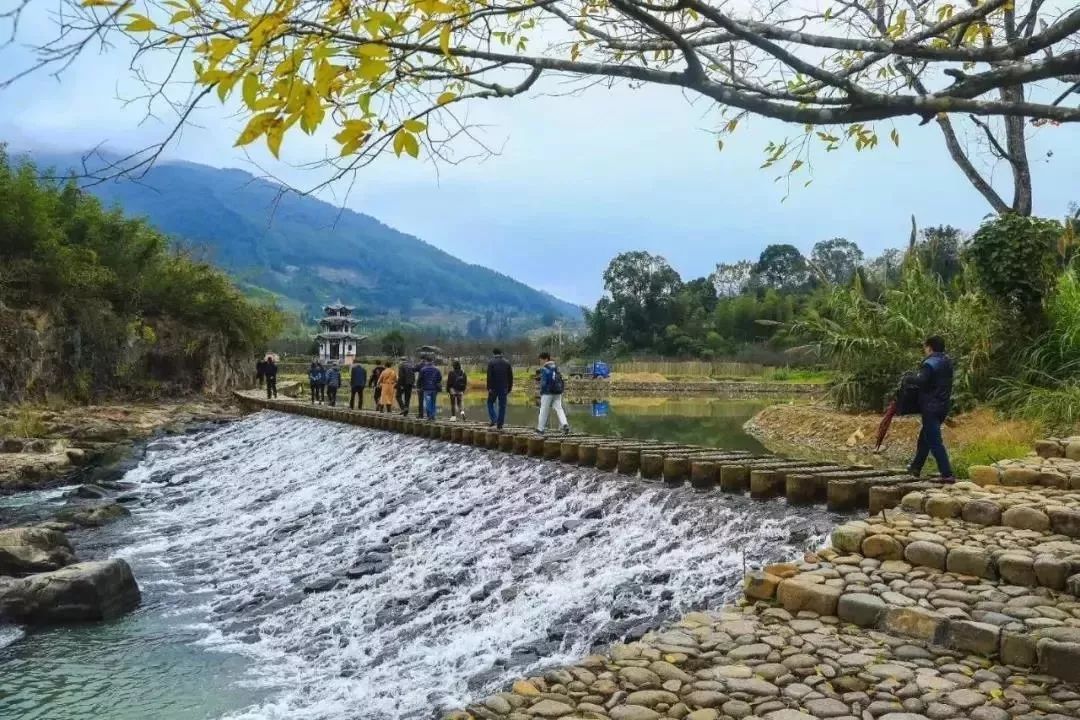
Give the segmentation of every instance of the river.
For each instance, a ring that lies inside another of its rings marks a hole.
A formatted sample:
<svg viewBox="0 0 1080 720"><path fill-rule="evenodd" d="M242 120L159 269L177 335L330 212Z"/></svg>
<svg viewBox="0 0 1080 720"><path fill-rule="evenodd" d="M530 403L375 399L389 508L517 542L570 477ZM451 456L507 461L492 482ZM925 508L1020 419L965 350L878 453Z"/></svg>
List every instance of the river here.
<svg viewBox="0 0 1080 720"><path fill-rule="evenodd" d="M527 671L587 654L595 646L635 636L689 609L711 607L735 598L744 566L794 556L819 544L835 518L818 509L800 510L794 521L781 502L760 503L715 492L699 493L542 461L278 413L262 412L216 429L154 441L127 478L141 495L131 517L102 530L71 534L81 558L120 556L130 561L145 594L139 610L112 623L28 632L0 627L0 719L114 720L429 718ZM60 501L60 490L4 500L39 514Z"/></svg>

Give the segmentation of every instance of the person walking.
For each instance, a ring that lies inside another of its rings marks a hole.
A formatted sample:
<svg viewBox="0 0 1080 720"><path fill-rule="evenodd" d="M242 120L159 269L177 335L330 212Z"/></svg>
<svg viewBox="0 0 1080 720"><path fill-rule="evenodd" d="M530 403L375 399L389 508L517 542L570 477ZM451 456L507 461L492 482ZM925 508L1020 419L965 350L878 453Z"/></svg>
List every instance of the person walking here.
<svg viewBox="0 0 1080 720"><path fill-rule="evenodd" d="M315 358L309 367L308 373L310 394L311 394L311 403L322 402L323 388L325 380L325 372L320 362Z"/></svg>
<svg viewBox="0 0 1080 720"><path fill-rule="evenodd" d="M563 433L570 433L570 427L563 407L562 398L565 387L564 381L557 365L549 353L543 352L538 356L542 365L540 380L540 387L541 401L537 431L541 434L545 433L551 410L554 409L560 424Z"/></svg>
<svg viewBox="0 0 1080 720"><path fill-rule="evenodd" d="M465 416L463 405L463 397L468 385L468 380L467 375L462 368L460 361L456 360L452 364L452 370L448 373L447 384L447 388L449 393L451 409L450 412L451 420L458 419L465 421Z"/></svg>
<svg viewBox="0 0 1080 720"><path fill-rule="evenodd" d="M915 456L908 468L909 474L919 477L928 456L932 455L937 463L941 482L950 484L955 482L949 457L943 441L941 427L951 410L951 399L954 371L952 360L945 352L945 342L937 335L926 338L923 347L924 357L915 380L918 390L919 411L922 423Z"/></svg>
<svg viewBox="0 0 1080 720"><path fill-rule="evenodd" d="M397 370L398 380L396 391L396 400L402 415L407 417L409 413L409 407L416 381L416 367L404 356L400 358L399 366Z"/></svg>
<svg viewBox="0 0 1080 720"><path fill-rule="evenodd" d="M277 380L277 366L273 356L268 356L263 363L263 373L265 380L267 399L277 399L277 394L276 382Z"/></svg>
<svg viewBox="0 0 1080 720"><path fill-rule="evenodd" d="M336 361L330 361L326 374L325 382L327 399L327 404L332 407L336 406L337 393L341 383L341 375Z"/></svg>
<svg viewBox="0 0 1080 720"><path fill-rule="evenodd" d="M372 390L373 401L376 411L381 410L381 386L380 381L381 375L385 368L381 361L376 361L376 364L371 373L368 385Z"/></svg>
<svg viewBox="0 0 1080 720"><path fill-rule="evenodd" d="M350 409L356 409L356 402L358 398L358 409L362 411L364 402L364 390L367 383L367 374L365 368L358 362L354 361L350 371L350 384L351 392L349 405Z"/></svg>
<svg viewBox="0 0 1080 720"><path fill-rule="evenodd" d="M379 390L378 409L382 412L392 412L398 378L397 373L388 360L387 365L379 375Z"/></svg>
<svg viewBox="0 0 1080 720"><path fill-rule="evenodd" d="M256 376L255 376L257 388L263 388L266 366L266 358L261 358L255 363Z"/></svg>
<svg viewBox="0 0 1080 720"><path fill-rule="evenodd" d="M422 363L419 370L419 384L423 396L425 416L430 421L435 420L437 409L437 396L442 388L442 376L441 372L430 359L425 359Z"/></svg>
<svg viewBox="0 0 1080 720"><path fill-rule="evenodd" d="M513 388L513 369L511 364L503 355L502 350L494 348L487 367L486 385L488 393L487 404L490 426L501 430L505 422L507 399Z"/></svg>

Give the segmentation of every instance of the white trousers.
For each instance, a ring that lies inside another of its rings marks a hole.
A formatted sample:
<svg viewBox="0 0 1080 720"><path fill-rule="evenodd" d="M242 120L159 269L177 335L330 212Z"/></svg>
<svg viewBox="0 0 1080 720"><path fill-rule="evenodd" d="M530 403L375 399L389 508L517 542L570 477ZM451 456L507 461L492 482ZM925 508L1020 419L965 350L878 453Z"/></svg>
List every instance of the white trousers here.
<svg viewBox="0 0 1080 720"><path fill-rule="evenodd" d="M549 419L551 410L554 408L561 427L568 426L568 421L563 406L562 399L562 395L544 394L541 398L538 429L542 430L546 429Z"/></svg>

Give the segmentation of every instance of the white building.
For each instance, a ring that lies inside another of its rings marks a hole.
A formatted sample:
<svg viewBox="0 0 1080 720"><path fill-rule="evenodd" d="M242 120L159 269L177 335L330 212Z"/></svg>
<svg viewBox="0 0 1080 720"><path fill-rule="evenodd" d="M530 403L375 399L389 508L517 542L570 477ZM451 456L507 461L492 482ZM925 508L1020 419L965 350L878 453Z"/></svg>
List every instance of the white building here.
<svg viewBox="0 0 1080 720"><path fill-rule="evenodd" d="M358 321L352 315L354 307L345 305L339 302L324 307L324 316L319 320L320 331L316 336L319 348L319 358L324 362L333 360L343 364L351 363L357 353L359 343L367 337L353 333Z"/></svg>

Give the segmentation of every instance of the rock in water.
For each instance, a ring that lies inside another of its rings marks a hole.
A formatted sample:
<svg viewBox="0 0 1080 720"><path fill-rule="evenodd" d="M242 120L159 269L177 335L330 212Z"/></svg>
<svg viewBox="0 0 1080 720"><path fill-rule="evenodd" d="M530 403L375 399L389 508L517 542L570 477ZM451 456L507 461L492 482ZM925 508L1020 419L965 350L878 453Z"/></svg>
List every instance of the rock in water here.
<svg viewBox="0 0 1080 720"><path fill-rule="evenodd" d="M35 574L0 586L0 619L33 625L104 620L115 618L135 608L141 600L141 593L128 564L122 558L74 564L52 572Z"/></svg>
<svg viewBox="0 0 1080 720"><path fill-rule="evenodd" d="M75 562L75 557L65 535L55 530L38 527L20 527L0 531L0 575L8 575L19 576L56 570Z"/></svg>
<svg viewBox="0 0 1080 720"><path fill-rule="evenodd" d="M101 501L75 505L62 509L56 516L58 520L69 522L85 527L98 527L130 515L130 511L116 502L109 500Z"/></svg>

